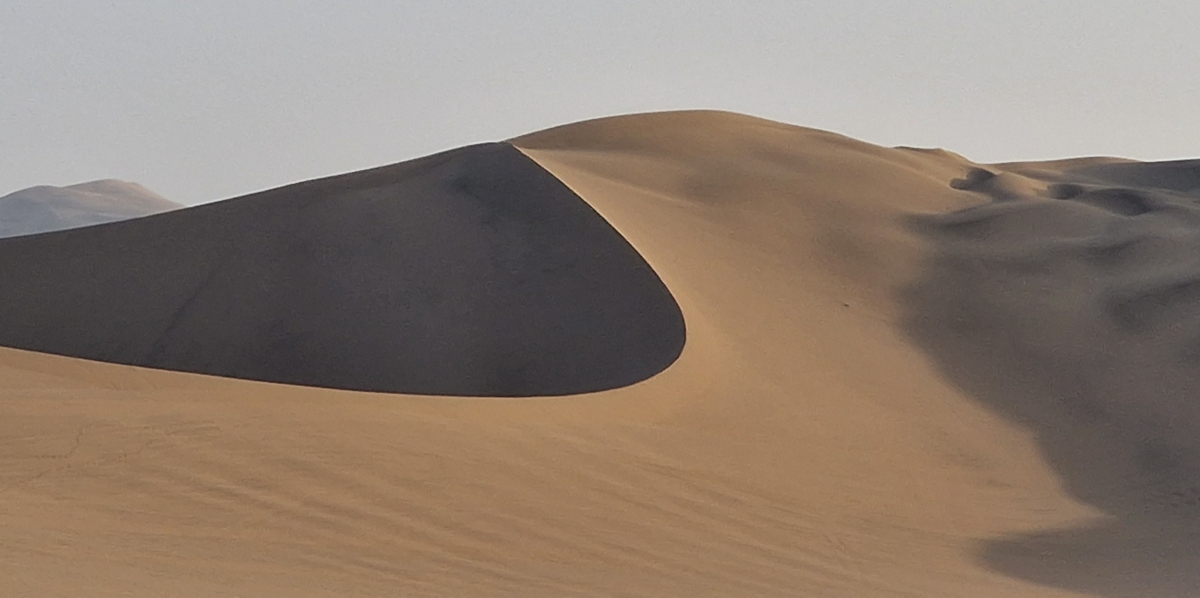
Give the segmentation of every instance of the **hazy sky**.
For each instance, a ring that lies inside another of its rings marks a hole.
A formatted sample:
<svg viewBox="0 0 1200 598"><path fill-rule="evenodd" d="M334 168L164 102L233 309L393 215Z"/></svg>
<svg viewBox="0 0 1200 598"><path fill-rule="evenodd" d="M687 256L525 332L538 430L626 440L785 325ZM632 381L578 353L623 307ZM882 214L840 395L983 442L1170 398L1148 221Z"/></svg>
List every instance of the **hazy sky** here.
<svg viewBox="0 0 1200 598"><path fill-rule="evenodd" d="M1200 3L1195 0L761 1L448 1L0 0L0 194L38 184L67 184L100 178L132 179L185 204L215 200L302 180L403 160L474 142L501 139L554 125L611 114L670 109L721 108L834 131L879 144L946 147L980 162L1108 154L1143 159L1200 157Z"/></svg>

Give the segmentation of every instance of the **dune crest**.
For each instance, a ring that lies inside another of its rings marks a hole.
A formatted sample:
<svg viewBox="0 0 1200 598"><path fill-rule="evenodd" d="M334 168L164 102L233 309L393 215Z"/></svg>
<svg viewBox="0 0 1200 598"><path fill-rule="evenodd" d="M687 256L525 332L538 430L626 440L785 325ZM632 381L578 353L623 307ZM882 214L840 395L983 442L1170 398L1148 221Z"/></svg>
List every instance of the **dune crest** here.
<svg viewBox="0 0 1200 598"><path fill-rule="evenodd" d="M637 115L577 123L517 138L511 143L600 214L660 278L687 322L687 341L671 366L629 387L547 400L486 400L363 393L277 385L92 362L0 349L1 558L12 567L0 588L9 594L167 594L183 588L200 595L689 596L1190 596L1199 583L1190 505L1173 505L1166 481L1189 468L1187 429L1155 430L1186 407L1183 394L1153 397L1142 414L1116 400L1183 381L1187 333L1171 326L1190 314L1188 271L1140 271L1130 265L1174 260L1175 238L1189 239L1189 169L1168 164L1157 187L1116 160L982 166L946 151L878 147L837 135L728 113L702 111ZM1074 383L1097 364L1098 347L1116 339L1116 373L1095 390ZM1161 440L1148 459L1135 449L1146 435ZM1135 372L1161 358L1165 367Z"/></svg>
<svg viewBox="0 0 1200 598"><path fill-rule="evenodd" d="M275 382L355 390L469 396L548 396L600 391L640 382L672 364L684 344L685 326L674 300L636 252L577 196L510 145L488 143L387 167L309 182L143 220L0 242L0 276L10 287L0 297L0 345L123 364Z"/></svg>

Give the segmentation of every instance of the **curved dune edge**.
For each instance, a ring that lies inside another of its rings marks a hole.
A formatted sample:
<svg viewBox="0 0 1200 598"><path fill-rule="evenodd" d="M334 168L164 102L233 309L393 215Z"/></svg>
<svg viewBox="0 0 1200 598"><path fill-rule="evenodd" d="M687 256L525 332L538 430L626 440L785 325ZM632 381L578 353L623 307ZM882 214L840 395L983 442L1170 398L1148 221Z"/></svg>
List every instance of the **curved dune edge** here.
<svg viewBox="0 0 1200 598"><path fill-rule="evenodd" d="M689 341L673 366L638 385L556 401L447 400L297 388L93 363L0 349L0 441L4 450L0 556L16 572L0 580L0 589L9 594L162 593L294 595L612 596L1071 596L1107 594L1095 584L1148 567L1104 550L1106 513L1072 498L1031 432L960 389L913 332L905 292L922 280L940 248L912 219L991 203L991 195L952 185L977 167L948 152L882 149L828 133L723 113L693 112L621 117L571 125L516 139L513 143L585 199L638 250L677 298L688 324ZM1174 570L1157 588L1151 574L1136 579L1150 595L1177 596L1191 579ZM996 542L1001 548L1043 563L1042 575L1012 565ZM1127 547L1159 540L1143 531L1124 536ZM1074 543L1053 535L1074 529Z"/></svg>
<svg viewBox="0 0 1200 598"><path fill-rule="evenodd" d="M619 234L563 184L509 144L491 142L406 162L297 184L146 219L0 241L0 314L0 345L107 362L262 381L337 389L447 396L517 397L574 395L633 385L661 371L677 359L687 335L679 308L659 278Z"/></svg>

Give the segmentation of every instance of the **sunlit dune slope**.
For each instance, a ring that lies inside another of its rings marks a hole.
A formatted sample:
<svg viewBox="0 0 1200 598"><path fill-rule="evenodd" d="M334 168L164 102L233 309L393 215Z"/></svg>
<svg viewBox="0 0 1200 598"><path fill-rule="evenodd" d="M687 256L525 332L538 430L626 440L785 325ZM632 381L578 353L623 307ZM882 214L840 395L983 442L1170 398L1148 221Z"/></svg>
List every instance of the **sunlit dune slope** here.
<svg viewBox="0 0 1200 598"><path fill-rule="evenodd" d="M109 179L62 187L40 186L13 192L0 198L0 238L54 231L134 218L181 208L180 204L168 200L138 184Z"/></svg>
<svg viewBox="0 0 1200 598"><path fill-rule="evenodd" d="M13 595L496 596L1147 596L1186 597L1200 586L1192 468L1188 267L1193 163L1147 165L1115 160L982 166L942 150L886 149L828 133L727 113L681 112L600 119L536 133L511 141L611 224L662 281L687 322L687 340L672 365L635 385L560 398L499 400L363 393L260 383L97 363L16 350L0 350L0 560L7 567L0 590Z"/></svg>

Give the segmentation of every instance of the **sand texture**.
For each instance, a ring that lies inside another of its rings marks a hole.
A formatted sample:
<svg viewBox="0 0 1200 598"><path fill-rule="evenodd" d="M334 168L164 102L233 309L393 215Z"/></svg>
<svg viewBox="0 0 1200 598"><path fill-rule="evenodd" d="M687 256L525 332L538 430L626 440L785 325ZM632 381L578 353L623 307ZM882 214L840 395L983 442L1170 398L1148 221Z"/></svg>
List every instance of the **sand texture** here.
<svg viewBox="0 0 1200 598"><path fill-rule="evenodd" d="M668 368L634 384L566 397L511 399L398 395L282 385L94 362L14 349L0 351L0 593L15 596L485 596L1192 597L1200 586L1200 449L1195 387L1200 341L1198 162L1148 164L1106 159L980 166L947 151L878 147L829 133L725 113L679 112L601 119L518 137L512 144L569 188L560 201L584 201L644 259L682 313L687 342ZM369 201L345 201L344 184L319 182L142 220L182 236L195 228L230 245L276 221L336 243ZM204 251L165 258L110 242L135 229L131 223L94 228L95 261L129 259L111 272L152 272L154 277L208 277ZM241 245L239 268L260 268L264 288L229 280L230 293L275 287L287 274L354 265L316 250L259 254ZM220 337L221 348L245 322L216 310L180 339ZM302 317L331 324L367 277L353 278ZM95 347L123 331L82 316L58 333L66 342L104 326ZM445 257L433 267L490 276L483 261ZM0 265L19 269L3 252L53 253L55 245L18 244L0 243ZM455 223L470 238L482 234L464 219ZM3 289L4 302L18 295L45 291ZM602 297L621 303L623 286ZM44 261L57 277L64 260Z"/></svg>
<svg viewBox="0 0 1200 598"><path fill-rule="evenodd" d="M62 187L44 186L32 187L0 197L0 238L40 233L87 226L129 219L182 208L180 204L168 200L138 184L108 179Z"/></svg>

